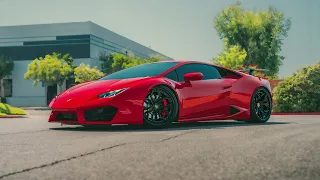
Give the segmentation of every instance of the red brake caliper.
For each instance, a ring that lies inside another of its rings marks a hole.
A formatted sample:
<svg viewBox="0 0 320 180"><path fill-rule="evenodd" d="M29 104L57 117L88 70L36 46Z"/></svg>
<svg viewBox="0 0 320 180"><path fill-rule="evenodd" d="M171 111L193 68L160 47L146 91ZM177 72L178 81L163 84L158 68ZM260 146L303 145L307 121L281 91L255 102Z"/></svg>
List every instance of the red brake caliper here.
<svg viewBox="0 0 320 180"><path fill-rule="evenodd" d="M165 106L163 113L162 111L162 115L164 118L167 114L166 112L168 109L168 107L165 107L168 105L168 101L167 100L163 100L163 103L162 101L164 108Z"/></svg>

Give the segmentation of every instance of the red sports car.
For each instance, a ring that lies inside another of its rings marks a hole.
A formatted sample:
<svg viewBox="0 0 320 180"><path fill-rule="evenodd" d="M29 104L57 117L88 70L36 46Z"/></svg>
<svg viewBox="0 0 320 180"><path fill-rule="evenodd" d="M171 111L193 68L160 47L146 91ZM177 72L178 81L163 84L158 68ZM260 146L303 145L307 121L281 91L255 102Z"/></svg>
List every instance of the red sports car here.
<svg viewBox="0 0 320 180"><path fill-rule="evenodd" d="M129 124L143 124L155 127L163 127L175 122L183 122L213 120L222 120L231 119L243 121L250 123L264 123L270 118L272 107L272 95L269 81L249 74L202 62L190 61L165 61L153 63L145 64L122 70L106 76L98 80L84 83L71 87L53 99L49 106L53 109L48 122L67 124L94 125Z"/></svg>

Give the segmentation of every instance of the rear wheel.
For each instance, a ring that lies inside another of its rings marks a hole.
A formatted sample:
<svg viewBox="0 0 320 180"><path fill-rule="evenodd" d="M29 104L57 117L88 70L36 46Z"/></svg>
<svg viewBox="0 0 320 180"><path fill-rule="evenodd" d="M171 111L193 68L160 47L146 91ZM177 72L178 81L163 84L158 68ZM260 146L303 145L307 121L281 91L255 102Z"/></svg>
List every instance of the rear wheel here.
<svg viewBox="0 0 320 180"><path fill-rule="evenodd" d="M144 124L150 127L154 127L159 128L165 127L171 124L172 122L177 120L178 116L178 112L179 106L178 101L174 92L172 92L170 88L165 86L160 85L162 86L157 86L152 89L148 94L145 99L143 107L143 114Z"/></svg>
<svg viewBox="0 0 320 180"><path fill-rule="evenodd" d="M263 123L267 122L270 118L272 110L272 101L271 96L268 90L262 87L259 87L254 93L251 100L250 111L250 119L245 121L248 123Z"/></svg>

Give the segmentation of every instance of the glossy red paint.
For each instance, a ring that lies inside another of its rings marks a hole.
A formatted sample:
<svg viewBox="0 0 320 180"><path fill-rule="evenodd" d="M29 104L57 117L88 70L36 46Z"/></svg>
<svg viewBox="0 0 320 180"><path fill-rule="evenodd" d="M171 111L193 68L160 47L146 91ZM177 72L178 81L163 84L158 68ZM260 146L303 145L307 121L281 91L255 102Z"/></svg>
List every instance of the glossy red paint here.
<svg viewBox="0 0 320 180"><path fill-rule="evenodd" d="M48 122L70 124L143 124L143 106L144 100L150 90L157 85L165 85L171 88L175 93L179 101L179 116L178 121L182 122L210 120L239 119L248 119L250 116L250 103L251 97L256 88L263 86L271 92L270 83L266 80L238 72L227 69L235 74L233 75L228 75L220 79L202 80L203 74L198 72L185 74L184 78L188 81L184 82L177 82L164 77L167 73L185 64L192 63L197 63L206 64L208 63L193 61L179 61L177 65L167 70L155 77L151 77L135 78L119 80L104 80L89 82L77 85L61 93L57 98L53 99L49 106L53 109ZM109 121L90 121L86 120L84 115L86 111L107 106L117 108L115 116ZM107 98L99 98L97 95L108 92L122 89L127 88L126 90L115 96ZM57 118L59 113L66 114L74 114L77 119L68 120L64 120ZM230 113L231 107L238 111ZM215 67L226 69L222 67L214 65Z"/></svg>

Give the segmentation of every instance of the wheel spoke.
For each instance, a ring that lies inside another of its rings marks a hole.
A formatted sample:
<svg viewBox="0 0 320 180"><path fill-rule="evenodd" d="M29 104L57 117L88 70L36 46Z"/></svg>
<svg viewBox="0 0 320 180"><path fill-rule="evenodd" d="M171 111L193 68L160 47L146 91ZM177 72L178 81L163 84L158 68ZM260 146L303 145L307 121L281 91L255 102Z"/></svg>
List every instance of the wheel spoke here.
<svg viewBox="0 0 320 180"><path fill-rule="evenodd" d="M264 117L265 119L265 114L263 110L260 108L259 109L260 113L263 119Z"/></svg>
<svg viewBox="0 0 320 180"><path fill-rule="evenodd" d="M257 94L257 101L260 101L261 99L261 93L259 91Z"/></svg>
<svg viewBox="0 0 320 180"><path fill-rule="evenodd" d="M156 98L154 94L153 94L149 97L151 97L151 100L154 105L155 102L155 98Z"/></svg>
<svg viewBox="0 0 320 180"><path fill-rule="evenodd" d="M268 97L266 93L263 100L264 103L268 102Z"/></svg>
<svg viewBox="0 0 320 180"><path fill-rule="evenodd" d="M148 96L145 100L145 103L149 105L152 105L152 101L151 98L150 100Z"/></svg>

